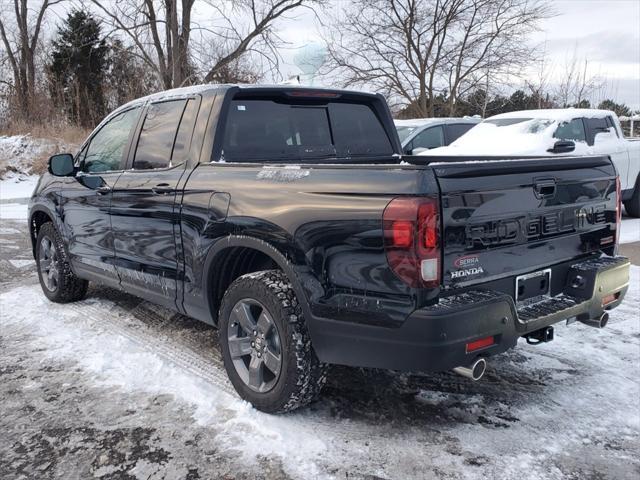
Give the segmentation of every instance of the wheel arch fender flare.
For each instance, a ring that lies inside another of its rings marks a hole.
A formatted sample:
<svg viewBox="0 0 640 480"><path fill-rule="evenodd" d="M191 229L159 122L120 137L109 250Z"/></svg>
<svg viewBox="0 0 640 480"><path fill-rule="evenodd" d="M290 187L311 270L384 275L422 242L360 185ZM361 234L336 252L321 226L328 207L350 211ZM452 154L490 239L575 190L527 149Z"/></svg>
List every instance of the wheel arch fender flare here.
<svg viewBox="0 0 640 480"><path fill-rule="evenodd" d="M242 247L254 249L268 256L285 274L290 281L300 304L307 323L312 317L310 303L310 297L315 298L324 292L324 287L308 265L295 265L288 256L270 242L253 236L237 234L230 234L219 239L210 247L205 258L203 273L203 286L204 292L208 292L205 297L211 318L217 319L217 314L214 297L211 293L216 281L211 274L213 268L219 254L228 248L237 247Z"/></svg>
<svg viewBox="0 0 640 480"><path fill-rule="evenodd" d="M63 223L59 216L55 214L53 210L47 205L39 203L31 207L28 214L28 225L32 248L33 253L35 258L35 244L37 240L33 223L34 217L39 213L45 214L49 217L60 234L61 235L66 247L67 238Z"/></svg>

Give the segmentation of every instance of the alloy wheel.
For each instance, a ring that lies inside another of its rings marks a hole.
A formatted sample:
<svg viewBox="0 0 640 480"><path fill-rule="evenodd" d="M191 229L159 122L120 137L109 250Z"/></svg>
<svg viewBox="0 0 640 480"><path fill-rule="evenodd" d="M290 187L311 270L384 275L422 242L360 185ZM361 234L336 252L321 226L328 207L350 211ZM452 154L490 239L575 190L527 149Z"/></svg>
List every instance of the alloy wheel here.
<svg viewBox="0 0 640 480"><path fill-rule="evenodd" d="M58 278L59 274L58 265L58 255L54 244L49 237L46 236L42 238L40 245L39 258L39 268L44 284L49 291L54 292L58 287Z"/></svg>
<svg viewBox="0 0 640 480"><path fill-rule="evenodd" d="M236 303L231 312L227 332L227 342L231 359L236 371L241 379L251 390L261 393L265 393L271 390L277 382L282 368L282 344L277 327L270 312L259 302L253 299L243 299Z"/></svg>

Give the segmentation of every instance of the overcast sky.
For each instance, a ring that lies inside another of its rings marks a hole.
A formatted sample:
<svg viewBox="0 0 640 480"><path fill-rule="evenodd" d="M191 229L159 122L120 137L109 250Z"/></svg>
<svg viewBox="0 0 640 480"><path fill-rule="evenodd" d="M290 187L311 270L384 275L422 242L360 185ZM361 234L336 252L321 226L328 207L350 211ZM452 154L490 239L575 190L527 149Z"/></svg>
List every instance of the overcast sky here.
<svg viewBox="0 0 640 480"><path fill-rule="evenodd" d="M640 0L550 0L557 15L541 24L542 30L531 38L532 44L539 45L546 50L549 61L547 67L551 77L557 79L562 76L566 63L575 54L581 61L587 57L591 73L606 79L606 89L597 96L624 102L634 110L640 110ZM314 14L303 8L300 13L279 22L277 26L280 35L290 46L280 51L285 62L281 65L280 72L284 78L300 73L293 59L303 46L310 43L321 43L320 27ZM53 21L54 25L59 23L67 6L62 4L53 9L57 17ZM346 0L329 0L338 8ZM333 86L324 81L325 86Z"/></svg>
<svg viewBox="0 0 640 480"><path fill-rule="evenodd" d="M552 2L557 14L554 18L548 19L541 26L543 30L532 38L532 42L545 48L549 59L548 69L552 77L556 79L561 76L566 64L575 53L580 60L588 59L590 72L606 80L606 90L601 95L614 98L625 103L635 110L640 109L640 0L556 0ZM307 13L281 23L281 36L290 43L292 48L283 52L285 63L281 69L283 76L300 73L294 63L293 58L300 47L308 43L321 41L317 24L313 15Z"/></svg>

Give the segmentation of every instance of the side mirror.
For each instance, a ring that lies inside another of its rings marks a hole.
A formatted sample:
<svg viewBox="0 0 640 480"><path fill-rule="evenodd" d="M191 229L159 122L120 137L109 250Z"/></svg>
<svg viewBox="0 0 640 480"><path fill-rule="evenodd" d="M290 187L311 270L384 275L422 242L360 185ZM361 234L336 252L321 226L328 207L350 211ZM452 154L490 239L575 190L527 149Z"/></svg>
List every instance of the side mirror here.
<svg viewBox="0 0 640 480"><path fill-rule="evenodd" d="M57 154L50 157L49 162L49 172L53 175L62 177L71 176L75 174L74 160L72 154Z"/></svg>
<svg viewBox="0 0 640 480"><path fill-rule="evenodd" d="M411 153L413 155L420 155L421 153L426 151L430 149L422 147L421 147L417 147L413 149Z"/></svg>
<svg viewBox="0 0 640 480"><path fill-rule="evenodd" d="M553 147L547 150L547 152L552 153L569 153L575 151L575 144L573 141L565 140L559 140L555 142Z"/></svg>

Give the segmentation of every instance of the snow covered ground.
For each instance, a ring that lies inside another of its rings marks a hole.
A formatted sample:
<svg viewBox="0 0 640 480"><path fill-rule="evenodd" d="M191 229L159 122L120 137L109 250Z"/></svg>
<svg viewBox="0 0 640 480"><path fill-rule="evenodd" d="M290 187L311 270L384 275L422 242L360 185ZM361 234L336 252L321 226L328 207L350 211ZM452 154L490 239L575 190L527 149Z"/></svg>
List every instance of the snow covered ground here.
<svg viewBox="0 0 640 480"><path fill-rule="evenodd" d="M35 189L40 176L9 173L6 175L4 179L0 181L0 199L5 200L24 199L30 197Z"/></svg>
<svg viewBox="0 0 640 480"><path fill-rule="evenodd" d="M632 218L627 216L623 216L621 228L620 242L618 243L625 244L640 241L640 218Z"/></svg>
<svg viewBox="0 0 640 480"><path fill-rule="evenodd" d="M38 176L13 173L9 173L0 182L0 219L27 220L27 208L28 200L35 188L39 177Z"/></svg>
<svg viewBox="0 0 640 480"><path fill-rule="evenodd" d="M21 222L3 221L0 233L0 359L0 478L88 478L92 477L169 478L305 478L395 479L434 478L637 479L640 471L640 384L637 374L640 367L640 267L633 266L631 286L623 305L612 312L609 326L601 331L580 324L558 325L554 342L535 347L520 343L517 349L491 360L488 374L476 384L450 373L427 376L335 367L318 403L291 415L274 417L257 412L235 395L222 368L215 329L117 291L93 286L87 300L66 306L46 302L33 272L26 229Z"/></svg>

